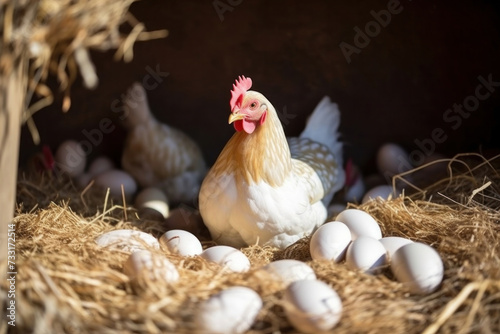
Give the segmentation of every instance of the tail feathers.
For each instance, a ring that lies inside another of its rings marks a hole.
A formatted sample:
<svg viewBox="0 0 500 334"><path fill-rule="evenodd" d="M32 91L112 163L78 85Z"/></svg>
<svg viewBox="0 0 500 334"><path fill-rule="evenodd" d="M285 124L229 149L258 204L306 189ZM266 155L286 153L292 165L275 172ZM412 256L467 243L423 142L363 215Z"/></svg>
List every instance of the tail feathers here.
<svg viewBox="0 0 500 334"><path fill-rule="evenodd" d="M335 156L338 164L343 167L343 149L342 144L339 140L339 135L338 130L340 123L340 112L337 104L332 102L328 96L325 96L318 104L310 116L303 131L300 135L301 138L308 138L327 146Z"/></svg>

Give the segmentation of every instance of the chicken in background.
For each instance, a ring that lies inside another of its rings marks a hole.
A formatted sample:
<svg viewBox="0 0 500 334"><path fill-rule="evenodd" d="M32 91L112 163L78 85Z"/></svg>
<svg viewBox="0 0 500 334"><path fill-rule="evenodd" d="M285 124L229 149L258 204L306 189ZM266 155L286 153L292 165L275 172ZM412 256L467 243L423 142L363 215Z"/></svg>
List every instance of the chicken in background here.
<svg viewBox="0 0 500 334"><path fill-rule="evenodd" d="M207 172L206 164L199 146L184 132L157 121L150 111L145 90L140 83L134 83L127 93L124 104L126 114L125 125L128 131L122 156L122 168L134 177L141 187L156 187L164 191L171 203L189 202L197 197L202 180Z"/></svg>
<svg viewBox="0 0 500 334"><path fill-rule="evenodd" d="M342 145L338 140L338 129L340 121L340 113L336 104L331 102L327 96L322 99L308 120L305 128L299 137L287 139L275 108L261 93L250 91L252 80L241 76L233 87L230 103L231 112L228 123L233 123L236 131L224 148L202 184L199 197L200 213L214 241L235 247L241 247L254 244L267 245L284 248L314 231L316 227L324 223L327 217L326 205L330 202L334 193L343 187L345 178L342 159Z"/></svg>

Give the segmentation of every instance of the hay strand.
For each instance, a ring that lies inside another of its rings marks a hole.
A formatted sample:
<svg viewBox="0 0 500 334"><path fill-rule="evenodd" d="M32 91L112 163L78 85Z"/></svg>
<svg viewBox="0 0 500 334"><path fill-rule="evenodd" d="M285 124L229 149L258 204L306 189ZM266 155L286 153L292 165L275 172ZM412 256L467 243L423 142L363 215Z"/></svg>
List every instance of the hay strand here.
<svg viewBox="0 0 500 334"><path fill-rule="evenodd" d="M435 334L439 329L457 310L469 297L471 293L477 290L478 292L474 300L473 305L461 332L469 328L477 311L480 306L480 302L489 285L494 285L500 288L500 281L485 280L482 282L472 282L466 285L455 298L448 303L435 322L425 329L425 331L421 334Z"/></svg>

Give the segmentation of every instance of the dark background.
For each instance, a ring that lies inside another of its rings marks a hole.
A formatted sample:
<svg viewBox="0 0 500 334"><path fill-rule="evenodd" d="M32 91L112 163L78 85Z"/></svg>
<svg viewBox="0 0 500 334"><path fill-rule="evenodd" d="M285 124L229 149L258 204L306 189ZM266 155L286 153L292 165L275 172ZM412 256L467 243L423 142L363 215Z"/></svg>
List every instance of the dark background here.
<svg viewBox="0 0 500 334"><path fill-rule="evenodd" d="M94 91L85 89L78 78L72 90L72 106L68 113L61 112L61 97L50 107L39 111L34 118L39 129L43 144L48 144L55 150L64 139L86 140L83 130L98 129L100 120L108 117L116 127L112 132L104 135L101 143L92 147L90 159L104 153L119 162L125 133L121 126L119 107L121 96L134 80L142 81L148 74L148 68L170 73L148 96L153 112L161 121L184 130L200 144L208 162L212 163L234 131L227 121L231 85L238 75L250 76L254 83L252 88L266 95L278 111L286 110L285 133L296 136L302 130L307 116L324 95L329 95L339 106L342 113L341 130L345 144L345 155L352 158L367 172L374 168L374 159L377 148L387 141L398 142L410 152L419 149L414 141L429 139L434 128L442 128L447 138L443 143L435 143L435 151L451 156L457 153L473 151L491 155L500 149L500 86L455 130L442 119L445 111L474 93L479 82L478 77L492 75L493 81L500 82L500 11L497 1L449 1L401 0L402 12L391 16L391 22L375 36L348 63L339 46L342 41L354 46L355 26L363 30L366 24L375 19L369 12L387 9L388 1L359 1L354 4L343 1L232 1L232 10L224 12L222 21L214 7L214 1L146 0L132 4L131 11L150 30L169 29L169 36L163 39L135 43L132 63L114 62L112 53L91 53L100 81L99 87ZM20 159L21 165L41 147L34 146L27 128L23 126Z"/></svg>

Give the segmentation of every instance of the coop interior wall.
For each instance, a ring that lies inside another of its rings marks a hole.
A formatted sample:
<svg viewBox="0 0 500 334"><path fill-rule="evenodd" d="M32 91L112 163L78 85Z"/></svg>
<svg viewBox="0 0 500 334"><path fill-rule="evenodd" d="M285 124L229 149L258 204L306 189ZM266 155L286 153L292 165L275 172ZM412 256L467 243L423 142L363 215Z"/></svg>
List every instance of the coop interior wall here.
<svg viewBox="0 0 500 334"><path fill-rule="evenodd" d="M458 2L408 1L360 1L355 4L315 0L311 1L165 1L145 0L133 4L130 11L151 30L169 29L168 38L135 43L133 62L114 61L112 53L91 53L100 80L96 90L85 89L78 77L71 91L72 105L67 114L61 111L62 96L56 94L55 104L34 115L42 141L54 149L65 139L86 140L89 157L105 154L119 162L125 134L122 124L123 113L122 106L123 94L134 81L141 81L147 89L152 112L161 121L184 130L200 144L209 163L213 162L234 130L227 122L231 84L238 75L250 76L254 83L252 88L265 94L281 115L287 135L297 135L303 127L308 115L322 96L328 95L339 104L342 115L341 131L345 146L345 154L366 170L374 169L374 158L377 147L388 141L400 143L410 152L454 154L469 151L495 152L500 146L500 27L500 9L495 1ZM21 138L20 165L41 148L33 144L29 131L23 126ZM452 110L459 104L469 106L461 113ZM57 92L57 82L49 79L49 85Z"/></svg>

